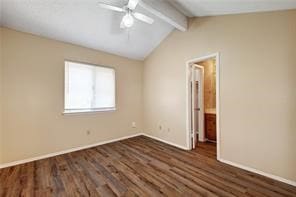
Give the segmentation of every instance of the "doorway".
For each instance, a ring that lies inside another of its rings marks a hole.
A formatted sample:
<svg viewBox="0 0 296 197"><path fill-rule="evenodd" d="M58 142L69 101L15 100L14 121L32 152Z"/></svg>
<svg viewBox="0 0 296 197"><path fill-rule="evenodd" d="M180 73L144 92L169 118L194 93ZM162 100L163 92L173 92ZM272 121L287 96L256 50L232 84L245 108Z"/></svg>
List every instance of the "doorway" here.
<svg viewBox="0 0 296 197"><path fill-rule="evenodd" d="M220 118L220 107L219 76L219 71L220 65L219 58L219 54L216 53L211 55L193 59L187 62L186 67L187 71L186 75L187 99L187 140L188 150L196 149L196 151L208 149L214 153L216 158L219 160L220 156L220 126L219 122Z"/></svg>

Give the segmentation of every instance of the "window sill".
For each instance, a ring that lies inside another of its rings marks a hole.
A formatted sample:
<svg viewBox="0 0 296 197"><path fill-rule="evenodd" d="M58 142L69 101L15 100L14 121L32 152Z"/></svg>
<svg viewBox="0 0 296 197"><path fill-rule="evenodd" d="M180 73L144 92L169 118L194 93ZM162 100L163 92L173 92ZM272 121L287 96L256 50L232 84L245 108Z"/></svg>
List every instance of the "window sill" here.
<svg viewBox="0 0 296 197"><path fill-rule="evenodd" d="M80 110L64 110L63 115L74 115L78 114L76 115L83 114L89 114L101 112L109 112L116 111L116 108L104 108L100 109L96 109Z"/></svg>

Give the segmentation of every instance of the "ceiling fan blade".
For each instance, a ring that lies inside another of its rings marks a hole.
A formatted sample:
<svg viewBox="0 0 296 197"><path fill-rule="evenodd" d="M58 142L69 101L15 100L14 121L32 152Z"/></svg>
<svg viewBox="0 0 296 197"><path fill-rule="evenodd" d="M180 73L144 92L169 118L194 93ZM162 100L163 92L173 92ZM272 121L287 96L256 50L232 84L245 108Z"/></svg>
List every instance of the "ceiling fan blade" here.
<svg viewBox="0 0 296 197"><path fill-rule="evenodd" d="M122 8L121 8L114 6L110 5L101 3L99 3L99 6L102 8L108 9L114 11L120 12L124 12L126 11Z"/></svg>
<svg viewBox="0 0 296 197"><path fill-rule="evenodd" d="M139 0L129 0L127 7L132 10L134 10L135 9L139 2Z"/></svg>
<svg viewBox="0 0 296 197"><path fill-rule="evenodd" d="M155 20L143 14L136 12L132 14L134 15L134 17L139 20L149 24L153 24L154 21Z"/></svg>

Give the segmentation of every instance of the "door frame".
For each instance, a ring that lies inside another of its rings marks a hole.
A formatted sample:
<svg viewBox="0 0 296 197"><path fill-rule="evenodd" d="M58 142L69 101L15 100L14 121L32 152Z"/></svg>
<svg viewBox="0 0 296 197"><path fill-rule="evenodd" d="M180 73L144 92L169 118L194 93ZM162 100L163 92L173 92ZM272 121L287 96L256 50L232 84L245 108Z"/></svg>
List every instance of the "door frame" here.
<svg viewBox="0 0 296 197"><path fill-rule="evenodd" d="M192 142L191 137L192 139L191 124L191 92L190 88L191 78L191 67L198 62L199 62L214 58L216 59L216 120L217 148L217 160L221 159L220 158L220 154L221 146L220 148L221 143L220 122L220 56L219 52L208 55L207 55L192 59L186 62L186 129L186 136L187 148L192 151Z"/></svg>
<svg viewBox="0 0 296 197"><path fill-rule="evenodd" d="M192 64L191 67L195 67L195 71L198 70L199 70L200 74L199 80L197 80L199 83L198 98L199 106L198 106L200 109L198 119L199 123L198 124L198 128L199 134L198 141L200 141L204 142L206 139L205 134L204 111L204 67L201 66L197 64ZM189 92L191 93L191 96L193 99L192 92ZM192 116L191 119L189 120L192 120ZM194 76L197 77L197 75ZM193 144L192 147L194 147ZM192 124L194 124L193 122ZM192 105L191 106L192 108Z"/></svg>

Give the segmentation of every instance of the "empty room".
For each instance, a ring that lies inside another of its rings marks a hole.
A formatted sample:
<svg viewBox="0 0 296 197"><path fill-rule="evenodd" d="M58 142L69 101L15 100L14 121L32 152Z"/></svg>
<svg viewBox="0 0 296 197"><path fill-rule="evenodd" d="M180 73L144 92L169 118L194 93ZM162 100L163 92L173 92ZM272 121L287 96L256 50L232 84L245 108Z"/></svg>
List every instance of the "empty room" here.
<svg viewBox="0 0 296 197"><path fill-rule="evenodd" d="M296 0L72 0L0 0L0 197L31 196L211 196L296 197Z"/></svg>

